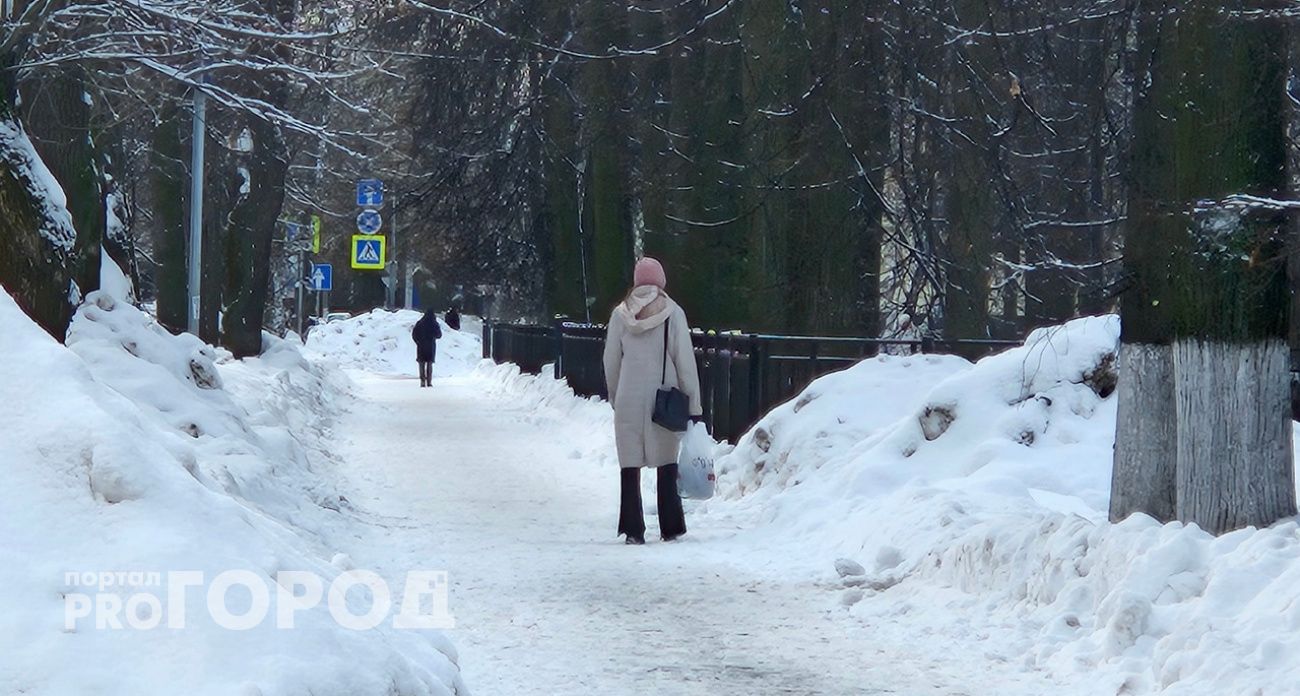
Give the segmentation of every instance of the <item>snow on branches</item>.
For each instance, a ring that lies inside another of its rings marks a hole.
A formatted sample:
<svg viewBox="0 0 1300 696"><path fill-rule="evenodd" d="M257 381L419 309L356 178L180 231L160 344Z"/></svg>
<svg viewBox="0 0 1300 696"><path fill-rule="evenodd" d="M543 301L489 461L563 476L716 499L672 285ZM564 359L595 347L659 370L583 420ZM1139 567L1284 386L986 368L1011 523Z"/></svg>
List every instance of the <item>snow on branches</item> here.
<svg viewBox="0 0 1300 696"><path fill-rule="evenodd" d="M348 34L328 13L311 13L308 20L297 19L294 4L268 0L34 0L19 4L17 14L0 27L0 52L23 81L45 70L74 64L86 67L100 90L148 101L199 89L224 108L249 114L296 132L329 140L339 140L324 124L264 96L263 83L279 80L338 98L333 85L368 67L340 69L329 48ZM162 96L140 85L163 84Z"/></svg>

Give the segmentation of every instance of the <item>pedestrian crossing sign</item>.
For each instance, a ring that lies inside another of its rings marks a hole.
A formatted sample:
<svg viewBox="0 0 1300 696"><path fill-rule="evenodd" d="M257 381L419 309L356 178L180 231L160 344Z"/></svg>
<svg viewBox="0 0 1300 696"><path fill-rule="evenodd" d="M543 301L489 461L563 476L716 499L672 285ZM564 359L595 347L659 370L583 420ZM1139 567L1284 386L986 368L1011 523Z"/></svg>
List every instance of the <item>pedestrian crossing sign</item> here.
<svg viewBox="0 0 1300 696"><path fill-rule="evenodd" d="M353 235L352 240L351 268L362 270L384 270L386 266L386 237L379 235Z"/></svg>

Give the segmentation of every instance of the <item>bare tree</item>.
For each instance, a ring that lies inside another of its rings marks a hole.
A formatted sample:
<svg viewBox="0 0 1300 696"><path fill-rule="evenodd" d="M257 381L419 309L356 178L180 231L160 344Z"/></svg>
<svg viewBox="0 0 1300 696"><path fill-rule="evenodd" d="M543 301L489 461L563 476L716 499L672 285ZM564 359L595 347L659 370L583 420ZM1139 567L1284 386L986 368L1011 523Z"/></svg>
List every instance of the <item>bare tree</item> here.
<svg viewBox="0 0 1300 696"><path fill-rule="evenodd" d="M177 102L190 90L203 90L220 110L244 115L249 128L268 127L259 144L271 151L268 162L286 159L274 153L279 131L295 132L346 149L350 138L361 134L340 133L291 108L287 85L331 93L331 84L348 73L334 66L321 67L314 51L319 44L337 37L338 30L309 31L296 26L290 4L247 0L196 1L190 0L35 0L16 3L14 15L0 27L0 53L6 73L3 101L12 136L8 161L34 136L37 152L72 200L73 240L69 252L44 256L52 278L66 276L77 283L74 290L45 288L37 299L11 274L0 276L29 306L62 307L43 311L42 324L60 337L79 293L93 289L98 281L99 253L108 221L109 147L92 136L101 131L122 133L116 125L131 117L174 128ZM262 244L253 244L251 254L238 254L237 268L253 265L230 279L243 290L231 293L228 333L238 354L249 354L260 346L260 301ZM255 203L263 209L245 221L276 219L279 205L273 193L284 190L272 177L265 183L273 196ZM222 284L215 279L215 292L205 292L208 334L215 339ZM33 249L22 237L36 233L32 224L22 223L0 243ZM180 145L160 154L166 166L178 161ZM33 187L26 195L33 200L58 201ZM222 229L229 221L219 218L213 224ZM264 229L252 238L266 240Z"/></svg>

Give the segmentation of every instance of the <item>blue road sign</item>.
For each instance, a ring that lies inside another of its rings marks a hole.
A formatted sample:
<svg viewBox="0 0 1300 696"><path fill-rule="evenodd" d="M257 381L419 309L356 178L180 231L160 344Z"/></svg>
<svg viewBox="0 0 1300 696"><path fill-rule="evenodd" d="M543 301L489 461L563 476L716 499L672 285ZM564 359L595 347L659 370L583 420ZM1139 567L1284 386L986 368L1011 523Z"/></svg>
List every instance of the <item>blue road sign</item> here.
<svg viewBox="0 0 1300 696"><path fill-rule="evenodd" d="M358 181L357 188L357 206L365 208L377 208L382 206L384 202L384 185L382 181L377 179L367 179Z"/></svg>
<svg viewBox="0 0 1300 696"><path fill-rule="evenodd" d="M379 212L371 210L366 210L359 214L357 220L358 231L366 235L374 235L378 233L382 227L383 221L381 214Z"/></svg>
<svg viewBox="0 0 1300 696"><path fill-rule="evenodd" d="M386 238L382 236L357 235L352 237L351 267L355 269L374 270L384 270L386 265Z"/></svg>
<svg viewBox="0 0 1300 696"><path fill-rule="evenodd" d="M332 265L328 264L313 264L310 278L314 291L332 291Z"/></svg>

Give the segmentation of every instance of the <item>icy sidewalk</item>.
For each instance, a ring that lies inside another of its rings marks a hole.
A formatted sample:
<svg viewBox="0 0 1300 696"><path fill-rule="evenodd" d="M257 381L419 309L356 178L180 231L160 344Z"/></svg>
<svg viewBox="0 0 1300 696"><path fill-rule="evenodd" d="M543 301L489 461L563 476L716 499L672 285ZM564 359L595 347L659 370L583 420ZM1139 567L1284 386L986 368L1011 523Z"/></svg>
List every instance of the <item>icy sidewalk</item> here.
<svg viewBox="0 0 1300 696"><path fill-rule="evenodd" d="M606 405L576 399L546 380L502 386L508 367L438 381L432 389L419 389L413 380L356 374L362 402L337 430L343 470L356 489L349 497L368 524L348 550L357 565L374 568L394 579L415 568L450 571L451 606L458 628L447 633L459 649L462 674L474 693L507 696L518 694L1014 694L1072 693L1069 689L992 657L978 625L956 620L953 631L908 632L906 616L883 619L878 627L848 618L836 592L808 574L755 571L755 558L777 561L759 539L738 535L738 523L723 514L688 510L691 532L682 542L626 548L614 535L618 482Z"/></svg>

